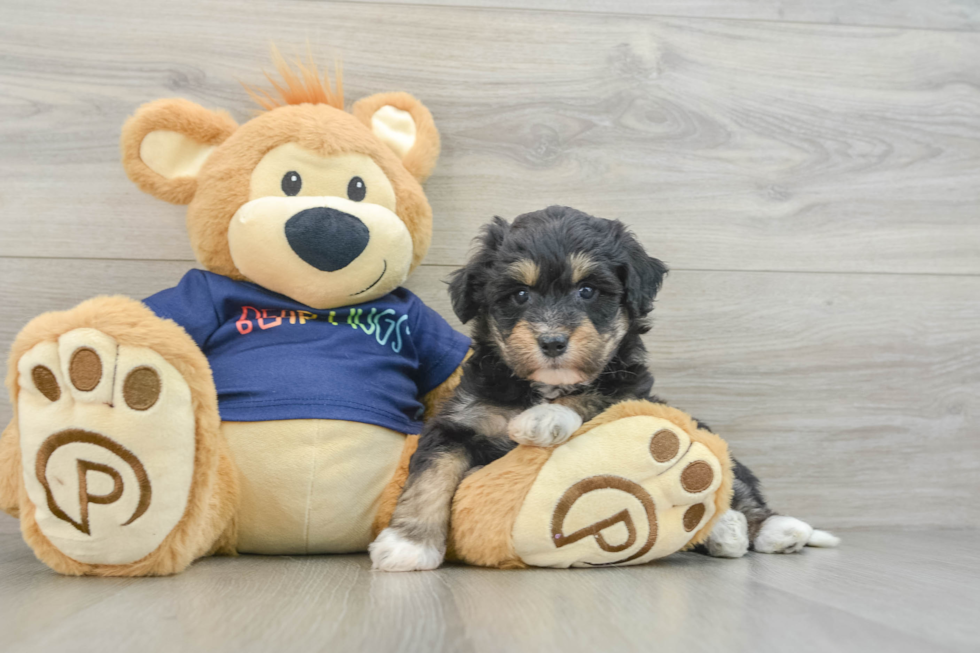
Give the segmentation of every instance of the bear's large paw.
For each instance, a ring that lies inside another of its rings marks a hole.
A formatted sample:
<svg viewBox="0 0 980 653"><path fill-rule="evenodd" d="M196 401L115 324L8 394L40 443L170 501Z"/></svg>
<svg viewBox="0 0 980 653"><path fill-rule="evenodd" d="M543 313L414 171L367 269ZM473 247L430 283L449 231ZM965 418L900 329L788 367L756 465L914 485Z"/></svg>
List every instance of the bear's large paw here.
<svg viewBox="0 0 980 653"><path fill-rule="evenodd" d="M716 512L715 495L723 481L723 466L709 448L666 419L642 415L622 418L597 427L556 448L542 468L526 496L513 528L514 548L521 561L528 565L554 567L640 564L673 553L687 545Z"/></svg>
<svg viewBox="0 0 980 653"><path fill-rule="evenodd" d="M195 462L195 421L190 388L178 371L158 354L147 348L119 346L114 339L96 329L82 328L67 332L56 341L39 343L18 360L19 384L18 418L24 480L40 531L62 554L81 563L119 565L134 562L153 552L182 518L188 502Z"/></svg>

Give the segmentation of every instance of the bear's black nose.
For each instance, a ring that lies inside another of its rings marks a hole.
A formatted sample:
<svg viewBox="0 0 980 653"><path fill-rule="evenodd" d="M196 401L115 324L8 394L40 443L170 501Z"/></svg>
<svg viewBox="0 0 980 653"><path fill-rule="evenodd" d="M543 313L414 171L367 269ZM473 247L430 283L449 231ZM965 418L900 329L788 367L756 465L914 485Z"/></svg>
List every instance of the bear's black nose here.
<svg viewBox="0 0 980 653"><path fill-rule="evenodd" d="M368 245L370 235L367 226L354 215L322 206L301 211L292 216L285 224L285 233L290 247L301 259L317 269L330 272L339 270L347 266L357 258Z"/></svg>

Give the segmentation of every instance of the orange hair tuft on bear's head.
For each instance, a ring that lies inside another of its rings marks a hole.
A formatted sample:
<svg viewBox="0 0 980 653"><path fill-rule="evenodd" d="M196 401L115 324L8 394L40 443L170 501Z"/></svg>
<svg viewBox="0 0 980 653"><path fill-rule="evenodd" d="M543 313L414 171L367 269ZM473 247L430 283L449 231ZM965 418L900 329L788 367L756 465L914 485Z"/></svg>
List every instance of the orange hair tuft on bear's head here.
<svg viewBox="0 0 980 653"><path fill-rule="evenodd" d="M344 109L342 66L339 60L334 63L336 82L335 89L327 70L321 78L309 47L307 49L307 64L298 58L294 61L298 74L273 43L270 48L272 60L285 86L278 82L268 72L264 74L280 97L265 90L251 87L243 82L246 91L264 110L271 110L282 106L304 104L325 104L340 110Z"/></svg>

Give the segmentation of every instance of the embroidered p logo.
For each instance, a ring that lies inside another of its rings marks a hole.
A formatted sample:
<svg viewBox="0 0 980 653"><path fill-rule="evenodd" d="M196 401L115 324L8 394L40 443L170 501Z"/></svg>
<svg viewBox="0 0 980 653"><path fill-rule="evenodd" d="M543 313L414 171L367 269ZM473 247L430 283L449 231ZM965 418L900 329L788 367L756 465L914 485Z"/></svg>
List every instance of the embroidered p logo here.
<svg viewBox="0 0 980 653"><path fill-rule="evenodd" d="M75 468L77 473L79 520L73 519L57 501L49 479L48 466L55 453L62 447L72 444L87 444L102 448L128 464L136 481L135 491L139 493L134 512L122 525L126 526L134 522L149 509L152 497L152 487L143 464L132 452L113 440L100 434L78 429L70 429L53 434L42 443L36 457L35 473L38 481L44 489L48 508L52 515L70 524L79 531L87 535L91 535L89 520L89 505L112 505L122 498L126 489L122 474L110 465L77 458ZM96 494L89 491L89 472L103 474L112 480L112 490L101 494Z"/></svg>
<svg viewBox="0 0 980 653"><path fill-rule="evenodd" d="M640 548L630 556L603 564L620 564L641 557L650 551L656 542L657 534L657 523L654 501L648 492L637 483L621 477L610 475L601 475L587 478L571 486L560 499L552 518L552 534L555 546L560 548L592 536L601 550L608 553L617 553L631 548L637 541L637 528L628 509L622 510L612 516L575 531L569 534L564 533L564 522L575 503L586 494L600 490L615 490L629 494L642 505L648 528L648 534L646 540ZM609 544L602 532L621 523L627 531L626 540L620 544Z"/></svg>

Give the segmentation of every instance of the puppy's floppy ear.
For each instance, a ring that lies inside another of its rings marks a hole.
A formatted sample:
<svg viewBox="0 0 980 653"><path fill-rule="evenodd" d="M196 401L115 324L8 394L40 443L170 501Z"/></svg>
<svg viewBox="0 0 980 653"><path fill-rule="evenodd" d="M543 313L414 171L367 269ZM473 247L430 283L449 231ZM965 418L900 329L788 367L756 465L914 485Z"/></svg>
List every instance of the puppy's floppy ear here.
<svg viewBox="0 0 980 653"><path fill-rule="evenodd" d="M440 138L429 110L416 98L405 92L392 92L375 94L357 101L351 108L351 114L372 130L375 136L391 149L402 162L406 169L421 183L428 178L437 161L440 151Z"/></svg>
<svg viewBox="0 0 980 653"><path fill-rule="evenodd" d="M122 161L127 175L142 191L174 204L187 204L192 200L197 188L197 175L211 151L227 139L238 128L236 123L226 112L212 111L187 100L177 98L154 101L141 106L123 127L121 138Z"/></svg>
<svg viewBox="0 0 980 653"><path fill-rule="evenodd" d="M625 303L630 314L636 318L644 317L652 311L654 299L661 287L664 279L669 270L667 266L660 260L649 256L635 237L624 228L623 233L624 260L620 270L625 292Z"/></svg>
<svg viewBox="0 0 980 653"><path fill-rule="evenodd" d="M493 220L482 228L481 233L476 240L476 246L467 263L464 267L452 273L449 289L453 310L462 323L466 323L476 317L485 305L484 289L498 250L510 228L509 224L501 218L495 216Z"/></svg>

